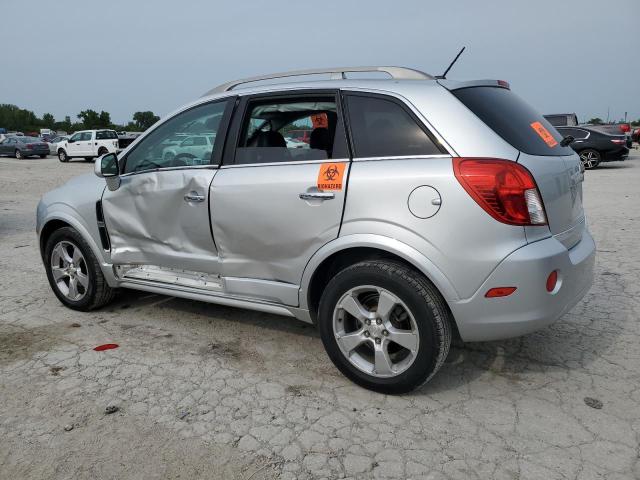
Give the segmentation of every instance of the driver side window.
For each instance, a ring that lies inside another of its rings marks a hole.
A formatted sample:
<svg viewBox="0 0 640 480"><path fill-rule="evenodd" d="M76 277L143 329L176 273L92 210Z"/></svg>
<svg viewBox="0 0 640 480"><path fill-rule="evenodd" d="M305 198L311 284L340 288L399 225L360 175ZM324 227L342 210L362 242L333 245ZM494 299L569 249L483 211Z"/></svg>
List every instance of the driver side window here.
<svg viewBox="0 0 640 480"><path fill-rule="evenodd" d="M210 164L216 137L228 100L200 105L180 113L157 127L130 152L124 160L124 173L138 172L163 168L205 165ZM194 138L202 137L207 147L196 151L188 147L194 145ZM208 136L211 142L205 141Z"/></svg>
<svg viewBox="0 0 640 480"><path fill-rule="evenodd" d="M69 139L74 142L76 141L79 141L81 139L82 133L76 133Z"/></svg>

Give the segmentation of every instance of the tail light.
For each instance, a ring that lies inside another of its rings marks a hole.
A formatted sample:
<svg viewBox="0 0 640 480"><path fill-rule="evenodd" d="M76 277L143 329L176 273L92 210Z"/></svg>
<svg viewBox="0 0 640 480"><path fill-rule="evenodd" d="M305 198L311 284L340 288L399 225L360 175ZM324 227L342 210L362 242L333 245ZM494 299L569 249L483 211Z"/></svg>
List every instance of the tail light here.
<svg viewBox="0 0 640 480"><path fill-rule="evenodd" d="M32 149L34 148L34 144L27 144L26 147L28 149Z"/></svg>
<svg viewBox="0 0 640 480"><path fill-rule="evenodd" d="M547 221L543 202L534 179L530 172L522 166L512 161L490 158L453 158L454 174L467 193L491 216L502 223L513 225L546 225Z"/></svg>
<svg viewBox="0 0 640 480"><path fill-rule="evenodd" d="M626 143L626 140L622 139L612 139L611 142L615 144L621 145Z"/></svg>

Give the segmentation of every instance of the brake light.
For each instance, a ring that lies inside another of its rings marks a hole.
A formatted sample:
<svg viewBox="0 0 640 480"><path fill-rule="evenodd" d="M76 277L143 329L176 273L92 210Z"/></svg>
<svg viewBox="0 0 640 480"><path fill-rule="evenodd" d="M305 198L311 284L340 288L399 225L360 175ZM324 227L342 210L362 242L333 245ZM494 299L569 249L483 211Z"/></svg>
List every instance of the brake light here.
<svg viewBox="0 0 640 480"><path fill-rule="evenodd" d="M620 139L612 139L611 142L615 144L625 144L626 142L626 140Z"/></svg>
<svg viewBox="0 0 640 480"><path fill-rule="evenodd" d="M26 147L28 149L32 149L34 148L34 144L27 144Z"/></svg>
<svg viewBox="0 0 640 480"><path fill-rule="evenodd" d="M546 225L547 221L543 203L534 178L526 168L512 161L490 158L453 158L454 173L457 179L470 196L491 216L502 223L513 225Z"/></svg>

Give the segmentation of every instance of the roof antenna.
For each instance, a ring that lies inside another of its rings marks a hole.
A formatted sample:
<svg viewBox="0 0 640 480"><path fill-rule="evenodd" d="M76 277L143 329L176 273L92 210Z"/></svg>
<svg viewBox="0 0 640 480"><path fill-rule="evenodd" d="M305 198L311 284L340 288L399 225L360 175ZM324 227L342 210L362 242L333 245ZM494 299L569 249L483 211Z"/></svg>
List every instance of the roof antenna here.
<svg viewBox="0 0 640 480"><path fill-rule="evenodd" d="M454 59L448 67L443 74L435 77L437 79L446 79L447 74L466 48L467 47L463 46Z"/></svg>

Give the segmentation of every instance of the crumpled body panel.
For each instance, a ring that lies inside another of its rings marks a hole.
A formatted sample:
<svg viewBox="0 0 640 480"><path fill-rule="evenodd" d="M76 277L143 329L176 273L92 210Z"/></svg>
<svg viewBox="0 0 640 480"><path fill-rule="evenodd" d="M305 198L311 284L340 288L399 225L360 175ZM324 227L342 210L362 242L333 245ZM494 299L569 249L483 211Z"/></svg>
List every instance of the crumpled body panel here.
<svg viewBox="0 0 640 480"><path fill-rule="evenodd" d="M120 188L113 192L106 190L103 196L103 209L107 228L111 242L111 259L114 264L137 264L156 265L172 268L212 273L218 273L218 253L211 234L209 215L209 187L216 171L212 169L185 169L145 173L123 176ZM186 201L184 196L193 192L205 197L201 202Z"/></svg>

